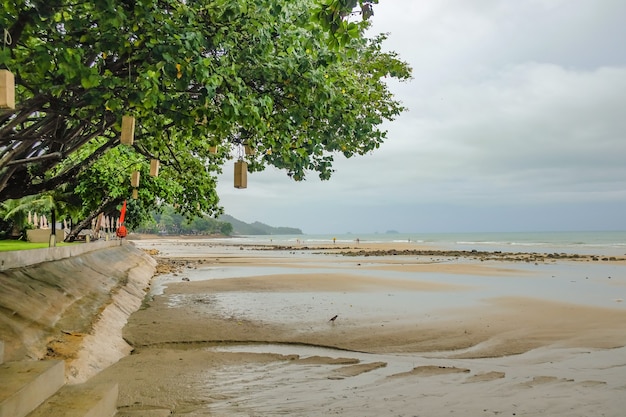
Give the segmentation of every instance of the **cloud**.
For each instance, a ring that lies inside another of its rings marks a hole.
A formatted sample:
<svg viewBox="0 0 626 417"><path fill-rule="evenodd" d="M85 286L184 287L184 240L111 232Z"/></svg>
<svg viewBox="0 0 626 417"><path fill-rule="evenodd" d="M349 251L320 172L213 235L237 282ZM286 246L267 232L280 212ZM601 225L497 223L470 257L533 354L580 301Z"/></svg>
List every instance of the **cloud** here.
<svg viewBox="0 0 626 417"><path fill-rule="evenodd" d="M389 140L372 154L347 160L338 157L335 176L326 183L313 178L296 184L276 169L250 175L248 190L232 190L232 169L226 168L218 191L227 212L243 219L304 228L308 232L400 230L543 230L589 230L595 228L626 229L623 212L626 207L626 137L626 94L626 59L621 40L626 38L626 30L619 18L626 15L626 2L609 0L534 0L523 2L496 0L468 1L448 0L417 2L410 0L384 0L375 8L374 31L390 33L387 47L397 52L414 67L414 79L409 83L391 83L390 88L410 110L386 126Z"/></svg>

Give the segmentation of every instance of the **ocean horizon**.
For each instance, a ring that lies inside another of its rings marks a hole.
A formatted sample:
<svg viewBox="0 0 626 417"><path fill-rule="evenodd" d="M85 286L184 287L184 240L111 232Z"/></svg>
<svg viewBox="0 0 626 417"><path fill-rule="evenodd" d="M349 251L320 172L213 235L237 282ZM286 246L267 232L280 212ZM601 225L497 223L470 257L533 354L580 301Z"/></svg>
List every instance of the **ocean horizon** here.
<svg viewBox="0 0 626 417"><path fill-rule="evenodd" d="M560 232L492 232L432 233L357 233L323 234L275 235L245 235L228 238L252 244L277 244L294 245L321 244L326 243L345 244L358 242L363 243L413 243L417 246L424 246L448 250L470 250L516 252L547 252L593 254L622 255L626 254L626 231L570 231Z"/></svg>

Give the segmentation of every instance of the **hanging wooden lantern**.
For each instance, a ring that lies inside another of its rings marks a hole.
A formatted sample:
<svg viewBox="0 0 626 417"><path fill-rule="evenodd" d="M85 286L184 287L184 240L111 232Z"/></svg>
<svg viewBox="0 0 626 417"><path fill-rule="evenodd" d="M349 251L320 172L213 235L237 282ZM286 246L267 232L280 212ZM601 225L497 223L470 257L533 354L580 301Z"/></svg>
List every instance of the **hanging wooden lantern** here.
<svg viewBox="0 0 626 417"><path fill-rule="evenodd" d="M152 159L150 163L150 176L155 177L159 176L158 175L160 164L159 160L155 159Z"/></svg>
<svg viewBox="0 0 626 417"><path fill-rule="evenodd" d="M133 145L134 140L135 120L134 116L128 116L126 115L122 117L122 128L120 140L122 144L127 145Z"/></svg>
<svg viewBox="0 0 626 417"><path fill-rule="evenodd" d="M234 169L234 187L239 189L243 189L247 188L247 162L240 160L235 162Z"/></svg>
<svg viewBox="0 0 626 417"><path fill-rule="evenodd" d="M217 152L217 146L212 146L210 147L209 148L209 152L212 154L216 154Z"/></svg>
<svg viewBox="0 0 626 417"><path fill-rule="evenodd" d="M140 172L138 171L134 171L131 176L131 186L134 187L139 187L140 177Z"/></svg>
<svg viewBox="0 0 626 417"><path fill-rule="evenodd" d="M255 149L246 144L244 147L245 151L245 153L247 156L254 155L255 153Z"/></svg>
<svg viewBox="0 0 626 417"><path fill-rule="evenodd" d="M138 199L138 189L136 188L135 187L132 191L132 199Z"/></svg>
<svg viewBox="0 0 626 417"><path fill-rule="evenodd" d="M15 109L15 86L14 75L10 71L2 69L4 70L0 70L0 109Z"/></svg>

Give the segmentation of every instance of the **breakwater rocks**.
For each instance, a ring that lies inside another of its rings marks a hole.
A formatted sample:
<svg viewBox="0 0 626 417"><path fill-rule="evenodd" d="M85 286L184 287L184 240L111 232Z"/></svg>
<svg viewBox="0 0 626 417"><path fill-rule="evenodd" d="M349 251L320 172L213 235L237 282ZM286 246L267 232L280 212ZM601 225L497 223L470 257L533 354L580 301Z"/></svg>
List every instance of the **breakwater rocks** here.
<svg viewBox="0 0 626 417"><path fill-rule="evenodd" d="M533 262L546 262L559 260L580 261L626 261L626 256L609 256L563 253L516 252L496 251L462 250L413 249L360 249L353 247L338 247L334 246L320 247L296 246L283 245L269 246L255 246L254 249L259 250L302 251L311 251L324 254L339 254L344 256L359 257L415 256L442 259L476 259L484 261Z"/></svg>
<svg viewBox="0 0 626 417"><path fill-rule="evenodd" d="M390 250L362 250L341 252L345 256L407 256L430 257L457 258L472 258L482 260L516 261L535 262L544 262L552 260L596 261L611 261L626 260L626 257L604 256L558 253L541 253L489 251L485 251L471 250L467 251L451 250L412 250L408 249L402 250L388 249Z"/></svg>

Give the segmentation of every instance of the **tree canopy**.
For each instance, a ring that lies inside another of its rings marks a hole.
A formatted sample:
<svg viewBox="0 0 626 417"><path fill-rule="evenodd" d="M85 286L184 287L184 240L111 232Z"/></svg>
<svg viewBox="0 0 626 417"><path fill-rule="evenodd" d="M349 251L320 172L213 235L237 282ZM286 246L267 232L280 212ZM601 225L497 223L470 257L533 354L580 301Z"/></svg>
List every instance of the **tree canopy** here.
<svg viewBox="0 0 626 417"><path fill-rule="evenodd" d="M258 171L269 165L281 168L295 180L303 180L310 171L325 179L330 178L334 155L359 156L378 148L387 135L379 126L405 110L389 91L383 78L409 79L411 69L392 52L382 52L383 34L369 39L365 34L374 1L330 0L301 0L286 2L275 0L157 0L104 0L92 2L73 0L1 0L0 27L6 34L0 54L0 67L14 73L16 86L16 109L0 110L0 201L43 193L68 184L82 200L85 214L112 207L131 195L130 172L142 172L138 200L149 207L156 201L174 204L180 212L216 214L220 211L215 190L216 176L229 159L246 159L249 171ZM121 119L126 114L136 117L135 141L132 146L120 145ZM158 177L148 176L149 160L158 159L162 166ZM246 155L244 144L256 151ZM363 17L350 19L353 12Z"/></svg>

